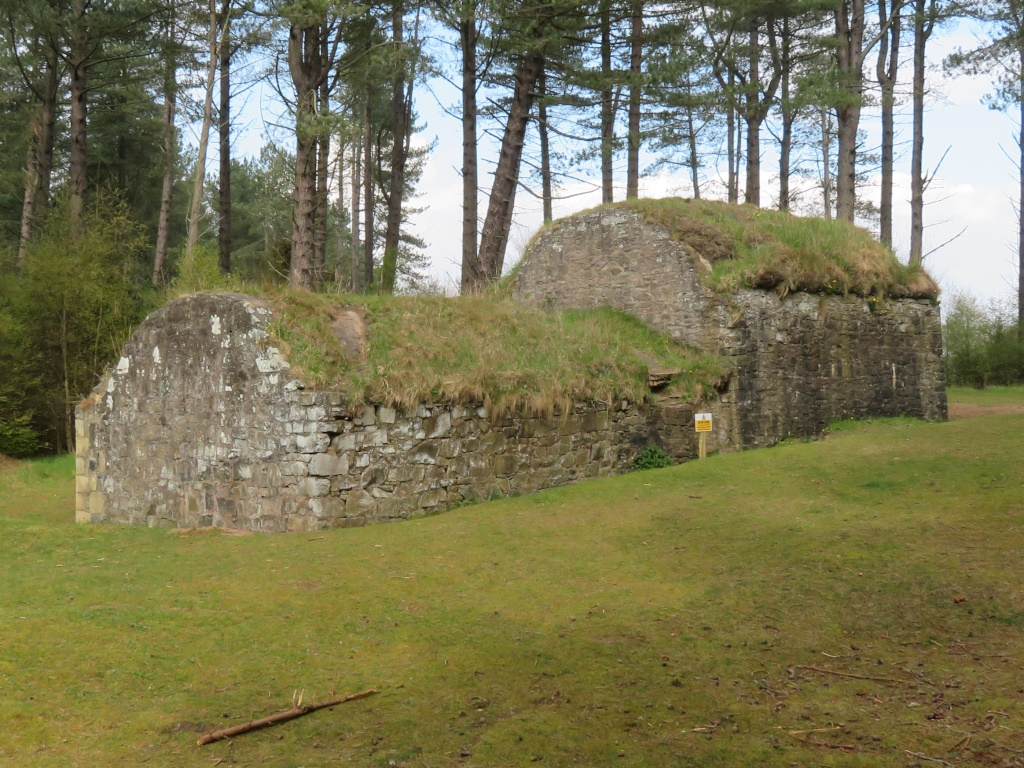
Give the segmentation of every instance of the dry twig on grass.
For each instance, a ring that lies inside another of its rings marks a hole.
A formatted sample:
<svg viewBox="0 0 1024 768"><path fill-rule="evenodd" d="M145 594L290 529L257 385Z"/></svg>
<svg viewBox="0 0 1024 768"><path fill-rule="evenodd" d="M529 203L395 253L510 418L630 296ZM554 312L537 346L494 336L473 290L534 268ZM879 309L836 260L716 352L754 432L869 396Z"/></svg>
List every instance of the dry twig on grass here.
<svg viewBox="0 0 1024 768"><path fill-rule="evenodd" d="M296 706L292 709L225 729L212 732L200 737L197 742L197 746L202 746L214 742L294 719L320 709L331 707L378 693L373 688L364 691L318 704L312 704L304 706Z"/></svg>
<svg viewBox="0 0 1024 768"><path fill-rule="evenodd" d="M796 668L815 672L821 674L826 674L848 678L888 683L908 684L916 681L911 681L894 678L874 676L861 675L812 666L801 665Z"/></svg>
<svg viewBox="0 0 1024 768"><path fill-rule="evenodd" d="M934 762L949 766L949 768L956 768L954 764L942 759L938 758L929 757L925 755L908 750L905 750L906 754L928 762Z"/></svg>

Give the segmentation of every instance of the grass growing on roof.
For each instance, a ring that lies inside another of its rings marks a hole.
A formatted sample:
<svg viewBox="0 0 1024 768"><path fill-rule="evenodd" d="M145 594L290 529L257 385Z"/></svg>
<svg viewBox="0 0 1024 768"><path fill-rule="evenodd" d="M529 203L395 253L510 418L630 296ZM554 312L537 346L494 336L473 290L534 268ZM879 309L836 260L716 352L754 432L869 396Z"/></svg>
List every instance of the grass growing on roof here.
<svg viewBox="0 0 1024 768"><path fill-rule="evenodd" d="M671 386L673 393L691 399L709 393L725 372L724 364L716 357L689 348L660 335L627 314L609 309L551 312L526 307L500 297L401 297L324 295L278 289L266 295L276 311L275 332L288 348L289 361L310 385L346 393L352 401L377 402L411 407L425 401L452 403L485 402L498 411L523 406L544 414L575 400L642 400L649 392L646 380L647 366L638 353L654 359L665 368L683 371ZM331 331L332 316L346 308L364 313L367 330L367 347L362 362L347 358Z"/></svg>
<svg viewBox="0 0 1024 768"><path fill-rule="evenodd" d="M684 241L713 266L708 281L718 289L733 290L743 287L779 290L783 294L793 291L901 298L937 298L939 288L922 269L901 264L890 249L884 246L863 229L841 221L796 216L789 213L712 201L677 198L629 200L619 205L640 212L647 221L663 225L670 230L674 239Z"/></svg>
<svg viewBox="0 0 1024 768"><path fill-rule="evenodd" d="M874 768L937 765L908 752L957 766L1009 766L1024 752L1024 603L1019 572L1024 535L1023 467L1020 440L1024 416L942 423L883 420L820 442L800 442L587 483L396 524L307 534L226 536L214 531L184 535L144 527L73 525L74 457L13 465L0 473L0 762L21 768L132 766L410 766L570 766L668 768L723 766ZM199 734L287 709L297 688L307 703L370 688L379 695L201 749L194 745Z"/></svg>

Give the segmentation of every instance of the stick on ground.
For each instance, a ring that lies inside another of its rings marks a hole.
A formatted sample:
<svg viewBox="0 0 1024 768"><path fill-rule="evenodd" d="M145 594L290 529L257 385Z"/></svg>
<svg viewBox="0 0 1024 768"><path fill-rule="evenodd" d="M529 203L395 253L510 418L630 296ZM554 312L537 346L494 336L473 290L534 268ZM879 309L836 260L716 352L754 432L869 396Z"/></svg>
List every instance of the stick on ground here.
<svg viewBox="0 0 1024 768"><path fill-rule="evenodd" d="M312 704L299 707L235 726L206 734L198 739L197 745L201 747L207 744L294 719L320 709L331 707L378 693L373 688L364 691L318 704Z"/></svg>
<svg viewBox="0 0 1024 768"><path fill-rule="evenodd" d="M909 684L915 681L910 681L887 677L861 675L818 667L801 665L796 668L815 672L821 674L826 674L848 678L888 683Z"/></svg>

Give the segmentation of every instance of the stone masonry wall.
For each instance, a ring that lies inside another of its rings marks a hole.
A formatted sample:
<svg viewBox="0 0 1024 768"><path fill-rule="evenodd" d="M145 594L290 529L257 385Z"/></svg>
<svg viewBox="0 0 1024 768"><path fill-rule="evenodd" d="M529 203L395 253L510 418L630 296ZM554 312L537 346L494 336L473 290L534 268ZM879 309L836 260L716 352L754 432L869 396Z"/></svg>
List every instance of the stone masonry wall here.
<svg viewBox="0 0 1024 768"><path fill-rule="evenodd" d="M714 294L701 283L700 272L709 268L684 244L673 240L665 227L648 227L639 213L628 209L602 208L563 219L539 233L530 245L516 277L514 292L518 300L540 307L568 307L587 308L605 305L628 312L670 336L694 346L701 346L705 343L703 317Z"/></svg>
<svg viewBox="0 0 1024 768"><path fill-rule="evenodd" d="M724 443L739 446L769 445L789 436L813 436L835 419L906 414L931 420L947 417L939 306L925 300L868 300L860 297L795 293L781 298L771 291L743 290L730 294L714 292L701 281L711 265L684 244L673 242L666 227L647 223L640 214L627 209L601 208L563 219L542 232L528 248L518 272L514 291L518 299L543 307L589 307L604 304L627 311L674 339L724 355L733 363L729 385L712 411L728 419L731 431Z"/></svg>
<svg viewBox="0 0 1024 768"><path fill-rule="evenodd" d="M926 300L870 300L857 297L827 296L798 293L781 298L769 291L741 290L727 302L719 305L711 322L718 328L720 349L729 357L736 372L724 397L734 410L735 442L744 446L770 445L786 437L817 436L832 420L905 415L931 420L946 419L945 379L939 307Z"/></svg>
<svg viewBox="0 0 1024 768"><path fill-rule="evenodd" d="M308 390L288 373L288 363L273 344L272 312L257 301L236 294L206 294L183 298L155 313L143 323L126 346L119 362L77 411L77 521L198 527L211 525L267 531L307 530L412 517L469 501L541 489L629 470L637 452L651 444L661 445L679 461L696 456L692 406L683 403L643 404L579 404L569 414L551 419L519 413L495 419L481 407L423 405L408 415L386 406L349 406L339 394ZM728 419L717 424L710 449L725 447L731 430Z"/></svg>

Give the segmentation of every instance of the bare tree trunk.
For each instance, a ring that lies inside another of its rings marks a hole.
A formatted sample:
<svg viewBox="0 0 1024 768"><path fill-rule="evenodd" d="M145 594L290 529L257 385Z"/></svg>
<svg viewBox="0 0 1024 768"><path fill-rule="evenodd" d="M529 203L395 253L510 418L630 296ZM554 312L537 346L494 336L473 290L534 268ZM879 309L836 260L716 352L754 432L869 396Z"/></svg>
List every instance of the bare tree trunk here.
<svg viewBox="0 0 1024 768"><path fill-rule="evenodd" d="M630 40L631 44L630 59L630 88L628 122L628 142L626 199L637 199L639 190L639 153L641 141L641 99L643 87L642 68L643 6L643 0L633 0L632 7Z"/></svg>
<svg viewBox="0 0 1024 768"><path fill-rule="evenodd" d="M29 141L26 158L24 197L17 260L23 264L26 250L38 212L48 204L50 181L53 160L54 126L56 117L57 75L57 58L55 49L48 48L42 78L31 84L31 88L40 102L31 115Z"/></svg>
<svg viewBox="0 0 1024 768"><path fill-rule="evenodd" d="M58 58L56 49L48 48L46 56L46 70L44 78L41 129L37 161L39 180L35 209L36 213L48 207L51 188L57 109L57 97L59 84L58 73Z"/></svg>
<svg viewBox="0 0 1024 768"><path fill-rule="evenodd" d="M880 241L887 246L892 246L893 179L894 147L894 95L897 76L900 38L900 9L902 0L894 0L891 11L887 9L886 0L878 0L879 20L882 25L892 19L880 42L876 68L876 76L881 92L881 126L882 130L881 153L880 228Z"/></svg>
<svg viewBox="0 0 1024 768"><path fill-rule="evenodd" d="M393 293L396 279L398 255L403 205L404 181L409 111L406 101L407 68L405 62L404 42L403 5L401 0L395 0L392 15L392 40L398 60L392 83L391 111L394 128L384 250L381 273L381 290L386 293Z"/></svg>
<svg viewBox="0 0 1024 768"><path fill-rule="evenodd" d="M739 203L739 189L740 165L744 158L740 148L743 144L743 133L744 121L741 119L736 119L736 140L735 145L737 149L735 160L736 165L733 174L733 183L734 187L733 194L734 202Z"/></svg>
<svg viewBox="0 0 1024 768"><path fill-rule="evenodd" d="M543 58L537 50L530 50L520 63L515 74L515 85L488 204L488 209L482 230L479 255L485 281L473 288L483 288L488 282L499 279L503 268L504 248L508 236L518 181L525 134L533 101L536 83L543 65Z"/></svg>
<svg viewBox="0 0 1024 768"><path fill-rule="evenodd" d="M1018 77L1017 84L1019 89L1018 98L1020 108L1017 138L1019 154L1018 165L1019 182L1017 215L1018 221L1018 243L1017 247L1018 265L1018 277L1017 300L1018 305L1017 320L1017 331L1019 344L1024 345L1024 77ZM1024 73L1024 42L1018 39L1017 50L1019 73Z"/></svg>
<svg viewBox="0 0 1024 768"><path fill-rule="evenodd" d="M212 98L217 64L218 20L215 0L210 0L209 7L208 51L209 57L202 121L190 208L187 224L186 248L184 258L189 261L193 256L199 237L202 195L205 179L205 169L209 136L212 120Z"/></svg>
<svg viewBox="0 0 1024 768"><path fill-rule="evenodd" d="M222 9L222 28L220 48L219 133L220 159L219 190L219 222L218 237L220 270L224 274L230 273L232 248L231 219L232 210L231 199L231 149L230 126L230 82L231 40L230 22L231 0L223 0Z"/></svg>
<svg viewBox="0 0 1024 768"><path fill-rule="evenodd" d="M701 200L699 176L698 170L699 166L699 159L696 134L694 123L693 114L692 86L688 76L686 88L687 92L686 109L686 114L688 130L689 163L691 175L691 181L694 199Z"/></svg>
<svg viewBox="0 0 1024 768"><path fill-rule="evenodd" d="M613 153L614 131L613 96L611 65L611 37L610 0L602 0L600 7L601 41L600 47L602 79L601 86L601 139L602 203L612 203L614 198L613 185Z"/></svg>
<svg viewBox="0 0 1024 768"><path fill-rule="evenodd" d="M538 80L538 108L539 112L538 121L538 127L541 155L542 203L543 210L543 221L547 223L553 220L552 182L547 115L546 92L546 67L542 67Z"/></svg>
<svg viewBox="0 0 1024 768"><path fill-rule="evenodd" d="M39 162L38 157L41 149L42 119L41 110L36 110L31 117L30 136L27 153L25 173L25 184L19 243L17 258L18 264L23 264L35 217L35 210L40 185Z"/></svg>
<svg viewBox="0 0 1024 768"><path fill-rule="evenodd" d="M175 122L177 87L176 83L177 65L177 57L175 51L175 7L172 1L166 40L167 50L164 77L164 104L162 124L162 138L164 154L164 167L152 282L156 286L162 282L168 247L170 214L175 176L177 147Z"/></svg>
<svg viewBox="0 0 1024 768"><path fill-rule="evenodd" d="M728 165L727 188L728 202L733 204L738 203L738 186L736 176L737 159L736 134L736 111L733 96L733 90L735 79L733 72L730 68L728 83L727 108L727 161Z"/></svg>
<svg viewBox="0 0 1024 768"><path fill-rule="evenodd" d="M364 134L363 138L364 146L363 176L364 184L364 217L365 221L363 265L363 285L366 290L370 290L374 284L373 264L374 236L374 202L373 175L373 143L370 102L371 98L370 90L372 86L368 83L364 106Z"/></svg>
<svg viewBox="0 0 1024 768"><path fill-rule="evenodd" d="M319 103L316 138L317 145L316 194L314 217L314 251L313 268L316 274L316 285L322 285L326 259L328 212L329 162L330 136L326 128L329 105L326 78L319 85ZM326 35L322 42L324 49L324 71L326 71Z"/></svg>
<svg viewBox="0 0 1024 768"><path fill-rule="evenodd" d="M821 107L820 112L822 136L821 144L823 168L822 183L824 218L829 221L833 218L832 201L833 181L831 173L831 155L832 135L827 107Z"/></svg>
<svg viewBox="0 0 1024 768"><path fill-rule="evenodd" d="M365 289L362 266L360 255L360 196L361 180L360 176L361 160L361 143L358 139L352 142L352 151L350 201L350 249L349 247L352 291L359 293Z"/></svg>
<svg viewBox="0 0 1024 768"><path fill-rule="evenodd" d="M747 126L747 151L745 195L745 202L760 207L760 146L759 142L760 114L760 74L759 70L760 56L759 21L755 16L750 20L748 63L748 91L746 95L746 108L744 116Z"/></svg>
<svg viewBox="0 0 1024 768"><path fill-rule="evenodd" d="M339 291L346 291L351 289L351 271L348 254L346 252L347 238L344 225L345 211L345 187L344 170L345 146L339 135L339 142L337 158L337 181L338 191L337 214L337 244L338 258L335 273L335 282Z"/></svg>
<svg viewBox="0 0 1024 768"><path fill-rule="evenodd" d="M781 49L781 60L782 72L781 79L780 108L782 120L782 132L780 144L779 203L779 211L790 211L790 186L792 139L795 111L792 105L790 89L790 78L792 62L790 53L791 49L791 40L790 19L787 15L783 20L783 27Z"/></svg>
<svg viewBox="0 0 1024 768"><path fill-rule="evenodd" d="M87 173L86 169L87 147L87 75L88 39L85 27L85 0L73 0L73 15L69 54L70 100L70 137L69 178L70 212L71 218L76 222L80 220L84 209L84 202L87 190Z"/></svg>
<svg viewBox="0 0 1024 768"><path fill-rule="evenodd" d="M837 108L838 126L837 130L838 146L837 188L836 212L839 220L854 222L856 195L856 147L863 90L863 75L862 68L865 51L862 46L865 27L864 0L843 0L834 13L836 37L838 42L837 55L839 74L848 93L848 101Z"/></svg>
<svg viewBox="0 0 1024 768"><path fill-rule="evenodd" d="M909 262L911 266L920 266L923 260L923 213L925 181L923 171L923 132L926 44L934 26L934 0L915 0L914 31L913 78L913 127L911 173L911 236Z"/></svg>
<svg viewBox="0 0 1024 768"><path fill-rule="evenodd" d="M316 116L318 89L326 73L322 58L322 41L325 31L323 24L314 23L304 27L292 26L289 31L288 52L289 69L296 93L295 115L296 129L295 194L289 282L295 288L314 290L318 287L321 276L316 264L315 235L317 196L317 125Z"/></svg>
<svg viewBox="0 0 1024 768"><path fill-rule="evenodd" d="M478 186L476 126L477 110L476 92L477 86L476 60L477 32L475 16L471 10L460 21L460 40L462 52L462 114L463 148L462 176L463 182L463 213L461 290L465 292L485 281L477 253L478 215ZM467 4L472 7L472 0L466 0Z"/></svg>

